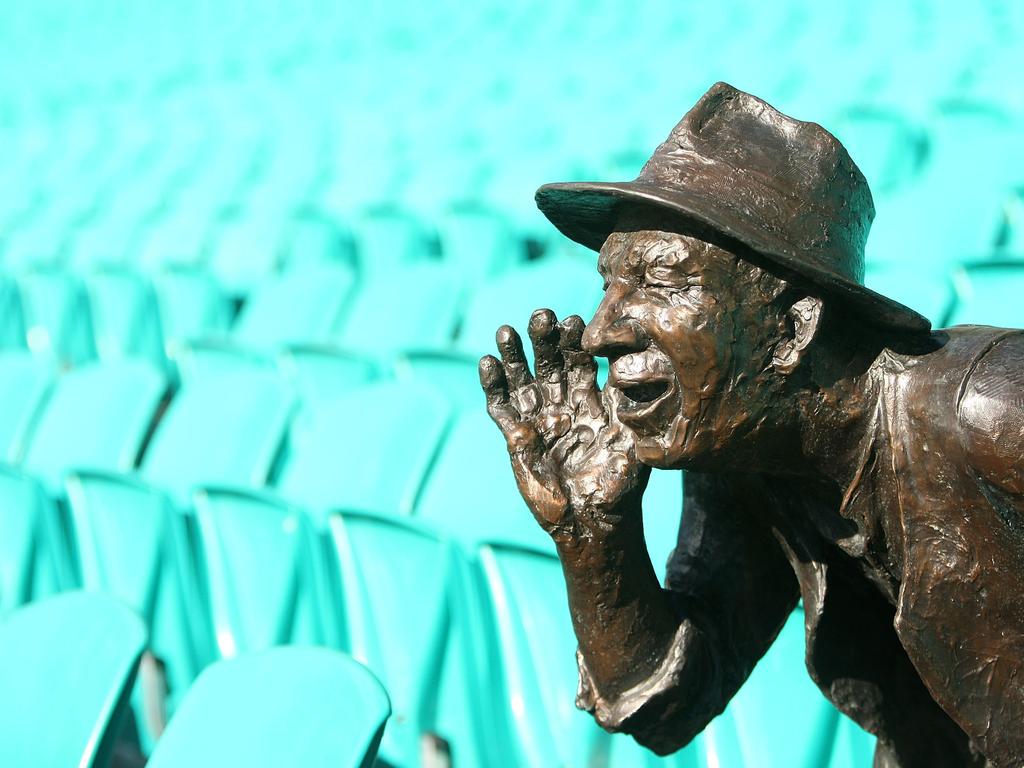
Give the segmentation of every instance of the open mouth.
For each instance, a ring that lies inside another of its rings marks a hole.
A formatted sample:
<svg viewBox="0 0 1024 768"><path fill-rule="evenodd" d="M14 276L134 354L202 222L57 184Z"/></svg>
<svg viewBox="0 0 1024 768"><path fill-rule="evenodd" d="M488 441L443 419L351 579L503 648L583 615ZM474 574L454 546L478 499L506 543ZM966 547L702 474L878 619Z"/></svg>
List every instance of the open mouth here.
<svg viewBox="0 0 1024 768"><path fill-rule="evenodd" d="M651 382L643 383L621 387L620 390L625 397L637 405L642 405L656 401L664 395L669 389L669 381L653 381Z"/></svg>

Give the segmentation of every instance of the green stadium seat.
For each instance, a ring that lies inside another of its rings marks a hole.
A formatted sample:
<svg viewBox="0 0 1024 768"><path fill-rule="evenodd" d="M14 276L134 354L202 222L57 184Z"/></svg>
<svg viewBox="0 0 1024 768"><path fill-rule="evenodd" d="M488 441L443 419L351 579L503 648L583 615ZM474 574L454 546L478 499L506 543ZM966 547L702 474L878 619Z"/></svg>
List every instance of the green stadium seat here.
<svg viewBox="0 0 1024 768"><path fill-rule="evenodd" d="M377 379L380 373L375 362L363 356L325 345L292 345L278 356L278 368L295 391L301 404L305 407L314 407L319 403L329 401L348 390L360 387Z"/></svg>
<svg viewBox="0 0 1024 768"><path fill-rule="evenodd" d="M208 260L212 223L206 211L187 209L168 212L148 226L148 230L140 239L140 252L137 264L141 269L154 272L170 269L183 270L202 268Z"/></svg>
<svg viewBox="0 0 1024 768"><path fill-rule="evenodd" d="M353 245L351 241L335 222L326 217L310 215L297 218L293 223L285 246L283 258L286 269L299 269L326 264L353 264L355 258Z"/></svg>
<svg viewBox="0 0 1024 768"><path fill-rule="evenodd" d="M352 292L354 277L350 268L341 264L325 264L290 271L268 278L254 288L244 305L231 331L232 340L242 345L258 349L272 350L290 344L327 342Z"/></svg>
<svg viewBox="0 0 1024 768"><path fill-rule="evenodd" d="M96 358L88 298L82 282L69 273L58 271L26 273L19 278L24 312L28 348L35 353L52 357L60 366L71 366Z"/></svg>
<svg viewBox="0 0 1024 768"><path fill-rule="evenodd" d="M118 734L127 714L127 701L146 641L146 630L137 616L127 607L101 595L74 592L53 597L23 608L0 621L0 713L0 764L38 768L104 768L110 764Z"/></svg>
<svg viewBox="0 0 1024 768"><path fill-rule="evenodd" d="M184 387L195 381L226 375L236 375L246 372L257 374L272 375L275 370L274 358L260 351L241 346L228 339L208 339L181 343L177 345L173 353L173 359L178 377Z"/></svg>
<svg viewBox="0 0 1024 768"><path fill-rule="evenodd" d="M284 244L285 223L281 215L256 215L249 211L244 211L219 224L213 231L210 244L210 261L208 267L223 289L231 295L246 296L253 287L274 274L280 265Z"/></svg>
<svg viewBox="0 0 1024 768"><path fill-rule="evenodd" d="M141 360L86 365L66 373L59 379L39 417L24 457L23 466L42 481L52 496L62 496L64 475L68 470L79 469L126 472L134 467L167 389L165 376L150 364Z"/></svg>
<svg viewBox="0 0 1024 768"><path fill-rule="evenodd" d="M168 356L172 356L177 347L188 341L224 335L229 327L232 317L231 305L210 274L200 271L181 270L162 273L153 276L160 313L160 322Z"/></svg>
<svg viewBox="0 0 1024 768"><path fill-rule="evenodd" d="M790 617L772 646L755 667L751 675L723 713L704 730L702 748L706 754L715 755L719 765L810 768L828 765L840 716L809 677L804 664L805 642L803 611L797 610ZM793 712L800 712L800 722L794 722Z"/></svg>
<svg viewBox="0 0 1024 768"><path fill-rule="evenodd" d="M204 488L196 492L194 504L204 558L214 633L221 658L228 658L278 645L292 644L341 646L341 629L328 584L321 540L302 511L266 494L232 489Z"/></svg>
<svg viewBox="0 0 1024 768"><path fill-rule="evenodd" d="M151 768L211 768L229 765L265 768L293 765L308 768L365 768L372 765L391 708L384 688L369 671L340 652L319 648L288 647L270 650L214 664L198 679L147 764Z"/></svg>
<svg viewBox="0 0 1024 768"><path fill-rule="evenodd" d="M362 274L369 275L399 276L410 264L427 259L430 255L430 242L422 223L411 214L391 205L381 205L367 208L352 218L350 224L355 246L357 263Z"/></svg>
<svg viewBox="0 0 1024 768"><path fill-rule="evenodd" d="M476 287L467 305L457 343L459 349L471 355L495 354L495 332L503 324L513 325L524 335L530 317L536 308L550 308L561 318L578 313L585 321L590 319L600 300L602 280L596 269L596 255L589 259L564 257L543 259L511 271ZM532 361L532 350L527 349L527 355Z"/></svg>
<svg viewBox="0 0 1024 768"><path fill-rule="evenodd" d="M442 529L473 552L481 542L494 541L516 543L546 551L553 551L553 544L536 522L520 496L511 470L504 440L485 412L478 410L468 410L458 417L452 426L418 498L413 515Z"/></svg>
<svg viewBox="0 0 1024 768"><path fill-rule="evenodd" d="M150 282L140 274L127 270L108 269L86 275L85 281L89 299L96 352L100 360L119 360L125 358L144 359L162 366L165 360L165 349L156 294Z"/></svg>
<svg viewBox="0 0 1024 768"><path fill-rule="evenodd" d="M34 356L27 352L8 351L0 353L0 430L0 458L10 463L18 463L23 455L38 417L55 381L55 371L52 361Z"/></svg>
<svg viewBox="0 0 1024 768"><path fill-rule="evenodd" d="M518 237L511 224L501 213L477 204L461 204L453 207L440 216L437 225L441 255L445 262L457 268L460 274L473 283L498 274L524 260L526 255L524 244Z"/></svg>
<svg viewBox="0 0 1024 768"><path fill-rule="evenodd" d="M478 367L478 358L458 351L432 350L412 350L399 355L394 364L396 378L404 382L428 384L444 394L455 409L468 408L482 408L484 401L479 382Z"/></svg>
<svg viewBox="0 0 1024 768"><path fill-rule="evenodd" d="M0 350L24 349L26 345L26 335L21 297L17 282L12 278L5 276L0 276Z"/></svg>
<svg viewBox="0 0 1024 768"><path fill-rule="evenodd" d="M489 765L482 751L480 713L475 695L482 688L475 681L474 652L460 579L461 559L452 542L413 522L364 514L332 515L329 524L343 595L350 652L379 676L391 695L394 716L386 729L380 755L387 764L409 766L436 764L421 755L433 745L432 735L446 740L453 764Z"/></svg>
<svg viewBox="0 0 1024 768"><path fill-rule="evenodd" d="M141 474L147 481L169 492L179 507L188 508L193 488L200 485L225 484L257 488L266 482L277 460L293 404L291 394L275 371L249 370L245 368L202 377L187 383L177 393L157 427L142 459Z"/></svg>
<svg viewBox="0 0 1024 768"><path fill-rule="evenodd" d="M462 288L464 277L459 270L444 263L428 262L408 265L391 272L378 272L362 283L345 312L335 340L342 347L377 357L387 358L404 349L443 349L451 345L462 303Z"/></svg>
<svg viewBox="0 0 1024 768"><path fill-rule="evenodd" d="M4 268L11 271L21 271L37 269L51 269L59 267L65 256L65 241L68 235L64 228L44 218L37 218L14 229L5 240L2 261Z"/></svg>
<svg viewBox="0 0 1024 768"><path fill-rule="evenodd" d="M67 495L78 551L83 588L118 598L139 613L149 630L149 650L163 666L167 699L162 704L170 714L199 672L215 655L205 595L200 582L199 567L191 543L193 536L189 521L163 494L125 476L84 472L71 474L66 481ZM161 700L164 691L137 686L133 701L143 751L149 752L162 726Z"/></svg>
<svg viewBox="0 0 1024 768"><path fill-rule="evenodd" d="M999 327L1016 328L1024 327L1024 304L1020 299L1024 285L1024 262L977 262L968 265L954 274L957 297L955 306L947 321L949 325L967 324L990 325Z"/></svg>
<svg viewBox="0 0 1024 768"><path fill-rule="evenodd" d="M75 587L76 579L70 545L60 510L34 479L11 467L0 465L0 616L24 604Z"/></svg>
<svg viewBox="0 0 1024 768"><path fill-rule="evenodd" d="M449 422L450 410L444 399L430 387L386 382L349 390L307 411L306 417L293 425L289 454L284 461L276 486L282 496L312 509L317 517L334 508L404 515L411 514L425 477L429 471Z"/></svg>
<svg viewBox="0 0 1024 768"><path fill-rule="evenodd" d="M623 765L712 766L716 763L695 763L702 737L674 757L660 762L652 757L642 763L635 762L639 754L627 736L612 736L600 729L591 716L572 707L577 688L576 643L569 614L564 581L558 560L552 555L518 547L485 544L479 551L479 568L489 605L489 627L496 668L494 715L499 732L494 738L504 738L507 751L505 763L510 766L588 765L599 764L619 765L607 762L610 754L619 754ZM722 761L721 766L741 764Z"/></svg>

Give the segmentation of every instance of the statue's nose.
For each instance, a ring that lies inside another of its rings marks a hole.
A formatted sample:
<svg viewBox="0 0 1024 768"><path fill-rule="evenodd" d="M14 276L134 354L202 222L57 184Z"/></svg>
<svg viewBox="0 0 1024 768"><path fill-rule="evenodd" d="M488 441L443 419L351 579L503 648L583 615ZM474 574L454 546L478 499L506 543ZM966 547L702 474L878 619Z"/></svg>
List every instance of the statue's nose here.
<svg viewBox="0 0 1024 768"><path fill-rule="evenodd" d="M582 339L582 348L590 354L609 358L644 349L647 344L647 337L637 322L626 309L626 293L624 287L612 284L606 293L594 316L585 328Z"/></svg>

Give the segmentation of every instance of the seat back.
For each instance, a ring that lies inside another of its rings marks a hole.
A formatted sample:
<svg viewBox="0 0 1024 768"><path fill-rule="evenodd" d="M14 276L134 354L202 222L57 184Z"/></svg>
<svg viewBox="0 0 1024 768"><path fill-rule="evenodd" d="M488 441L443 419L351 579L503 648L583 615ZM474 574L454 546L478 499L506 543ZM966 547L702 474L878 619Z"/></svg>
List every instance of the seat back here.
<svg viewBox="0 0 1024 768"><path fill-rule="evenodd" d="M550 539L539 527L519 494L511 469L504 439L485 412L469 410L460 415L451 428L425 483L415 510L416 516L438 526L473 552L481 542L491 541L512 542L548 551L554 551Z"/></svg>
<svg viewBox="0 0 1024 768"><path fill-rule="evenodd" d="M246 301L232 330L232 337L237 343L258 348L275 348L286 344L327 342L352 289L354 277L347 265L330 265L308 266L268 278L255 289Z"/></svg>
<svg viewBox="0 0 1024 768"><path fill-rule="evenodd" d="M211 768L231 765L264 768L292 765L307 768L370 768L391 708L384 688L366 668L339 652L320 648L285 647L224 661L211 666L196 682L158 744L147 765L152 768Z"/></svg>
<svg viewBox="0 0 1024 768"><path fill-rule="evenodd" d="M87 365L65 373L58 382L44 408L31 438L24 460L25 467L43 479L52 494L62 493L63 476L69 469L86 469L112 471L128 471L133 467L167 388L167 383L162 372L142 360Z"/></svg>
<svg viewBox="0 0 1024 768"><path fill-rule="evenodd" d="M494 669L495 707L494 720L508 744L508 766L594 765L696 768L715 764L700 760L701 738L672 756L663 759L638 748L629 736L612 736L601 729L591 717L573 707L578 681L575 659L576 644L569 613L564 579L556 556L519 547L485 545L479 549L479 577L489 605L486 618Z"/></svg>
<svg viewBox="0 0 1024 768"><path fill-rule="evenodd" d="M292 406L292 397L281 378L273 370L242 369L215 371L186 383L174 398L157 429L142 461L142 474L149 481L168 490L182 507L187 506L192 488L207 484L226 484L257 487L265 482L280 448Z"/></svg>
<svg viewBox="0 0 1024 768"><path fill-rule="evenodd" d="M7 462L16 463L20 461L37 418L55 380L55 369L52 362L21 351L0 352L0 457Z"/></svg>
<svg viewBox="0 0 1024 768"><path fill-rule="evenodd" d="M188 521L163 494L130 479L96 473L73 473L67 478L66 485L72 522L77 541L84 588L109 594L119 599L136 611L150 630L150 649L165 665L170 698L173 703L184 691L213 655L205 600L199 586L195 560L191 547Z"/></svg>
<svg viewBox="0 0 1024 768"><path fill-rule="evenodd" d="M278 488L285 497L319 511L331 508L343 508L394 514L410 514L421 486L434 458L448 423L449 407L442 397L428 387L387 382L369 385L343 393L333 400L311 408L304 419L293 427L289 454L279 477Z"/></svg>
<svg viewBox="0 0 1024 768"><path fill-rule="evenodd" d="M228 489L206 488L196 492L194 506L201 536L214 632L220 655L224 658L289 643L340 646L338 619L326 585L323 545L306 516L299 510L265 494Z"/></svg>
<svg viewBox="0 0 1024 768"><path fill-rule="evenodd" d="M456 269L444 264L429 262L402 267L400 271L377 273L361 284L350 306L345 313L336 340L342 347L385 358L399 350L414 348L445 348L451 345L462 301L463 275Z"/></svg>
<svg viewBox="0 0 1024 768"><path fill-rule="evenodd" d="M378 675L390 693L395 716L385 732L380 755L393 765L418 765L424 735L436 731L439 690L446 662L461 663L467 659L450 657L457 567L456 554L451 542L410 521L354 513L330 517L329 528L343 593L350 652ZM440 734L468 751L473 745L465 743L473 725L464 721L464 732Z"/></svg>
<svg viewBox="0 0 1024 768"><path fill-rule="evenodd" d="M22 608L0 622L0 714L0 764L38 768L103 767L109 765L115 739L127 710L128 698L146 641L145 627L136 615L122 604L102 595L74 592L52 597Z"/></svg>
<svg viewBox="0 0 1024 768"><path fill-rule="evenodd" d="M50 500L35 480L11 467L0 467L0 616L21 605L73 587L75 580L69 545L58 507Z"/></svg>

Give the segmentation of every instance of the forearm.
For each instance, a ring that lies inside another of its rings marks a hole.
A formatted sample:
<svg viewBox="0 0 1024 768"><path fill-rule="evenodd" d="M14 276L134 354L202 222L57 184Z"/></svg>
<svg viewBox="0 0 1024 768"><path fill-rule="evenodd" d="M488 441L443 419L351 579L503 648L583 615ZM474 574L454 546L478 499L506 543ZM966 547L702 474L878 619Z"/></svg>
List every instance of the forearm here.
<svg viewBox="0 0 1024 768"><path fill-rule="evenodd" d="M705 632L687 616L681 615L677 602L659 584L647 552L639 509L632 509L619 518L577 518L572 534L555 538L567 583L571 615L579 644L580 690L577 705L593 713L600 724L609 730L630 732L658 752L672 751L688 741L726 704L717 658Z"/></svg>

